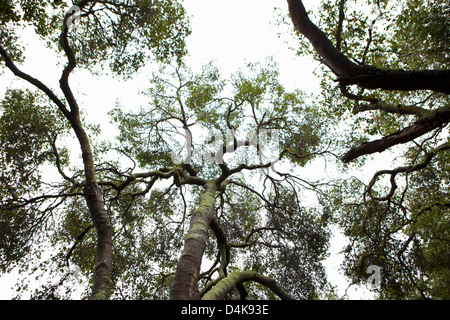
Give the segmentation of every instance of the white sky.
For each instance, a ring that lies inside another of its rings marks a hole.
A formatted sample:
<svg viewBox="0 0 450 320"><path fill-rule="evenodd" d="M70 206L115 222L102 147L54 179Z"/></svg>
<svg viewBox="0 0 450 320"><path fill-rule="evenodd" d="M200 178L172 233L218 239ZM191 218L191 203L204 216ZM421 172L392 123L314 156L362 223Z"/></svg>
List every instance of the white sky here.
<svg viewBox="0 0 450 320"><path fill-rule="evenodd" d="M308 57L297 57L288 45L296 46L292 39L288 36L283 39L278 39L274 7L281 6L283 12L287 12L287 2L278 0L184 0L185 7L191 17L192 33L187 42L190 55L187 63L195 72L200 69L201 64L214 60L219 67L224 78L249 62L263 61L267 56L272 56L279 65L281 82L289 89L298 88L308 93L319 92L319 79L312 74L319 65ZM145 75L129 82L120 82L115 79L105 78L97 79L85 72L75 72L70 79L71 85L78 94L81 107L85 109L89 115L88 119L110 126L106 112L115 106L117 98L127 107L139 106L145 102L137 93L146 87L145 79L152 75ZM27 36L29 46L25 54L28 58L25 64L21 66L22 70L38 78L50 87L58 91L61 66L55 66L52 53L40 47L39 42ZM341 297L348 285L338 271L341 259L337 254L341 246L332 246L333 253L326 263L329 279L333 284L338 286L338 292ZM0 299L9 299L16 293L7 288L17 279L13 275L0 277ZM16 80L6 71L0 78L0 96L3 96L6 87L24 85L23 81ZM347 293L350 298L363 299L370 297L369 293L351 287ZM318 3L318 0L304 0L307 9ZM335 238L332 243L342 243L342 238ZM292 41L289 45L284 42L286 39Z"/></svg>

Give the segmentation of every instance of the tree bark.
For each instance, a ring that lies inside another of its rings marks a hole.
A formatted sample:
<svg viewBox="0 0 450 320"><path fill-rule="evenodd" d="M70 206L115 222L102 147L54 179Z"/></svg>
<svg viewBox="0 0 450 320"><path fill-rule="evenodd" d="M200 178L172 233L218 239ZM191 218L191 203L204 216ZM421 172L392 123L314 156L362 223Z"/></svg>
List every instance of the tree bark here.
<svg viewBox="0 0 450 320"><path fill-rule="evenodd" d="M227 295L233 291L239 285L245 282L254 281L259 283L267 287L273 291L279 297L284 300L293 300L293 298L274 280L268 277L261 275L254 271L242 271L240 272L233 272L228 276L222 279L217 285L204 295L202 300L221 300L225 299Z"/></svg>
<svg viewBox="0 0 450 320"><path fill-rule="evenodd" d="M69 76L76 66L76 61L75 54L69 44L68 36L69 28L65 24L71 13L67 13L64 20L64 29L60 36L60 45L64 51L68 59L68 63L64 69L60 81L60 87L70 107L70 112L65 114L73 129L79 142L82 154L85 177L85 184L83 192L87 205L90 211L92 220L97 232L96 263L94 270L94 282L92 290L91 299L108 299L110 295L110 282L112 262L112 244L113 228L105 208L102 192L98 184L95 172L95 166L89 138L83 127L80 118L79 106L74 96L69 84ZM78 5L82 9L89 1L81 1Z"/></svg>
<svg viewBox="0 0 450 320"><path fill-rule="evenodd" d="M112 260L112 226L106 211L104 207L101 190L96 183L92 183L84 187L84 195L92 217L93 223L97 231L96 262L94 273L94 281L91 298L95 300L100 299L108 299L110 295L110 283Z"/></svg>
<svg viewBox="0 0 450 320"><path fill-rule="evenodd" d="M401 91L428 90L432 90L448 94L450 93L450 70L419 70L415 71L395 70L377 70L375 71L353 77L344 77L338 79L341 84L346 85L356 84L363 88L370 89L398 90Z"/></svg>
<svg viewBox="0 0 450 320"><path fill-rule="evenodd" d="M215 182L209 182L204 186L205 190L201 197L199 206L193 214L191 218L189 231L186 237L183 250L178 262L174 278L173 279L170 291L170 300L200 300L198 284L198 278L201 266L202 259L208 237L208 231L214 212L215 194L217 187Z"/></svg>
<svg viewBox="0 0 450 320"><path fill-rule="evenodd" d="M411 126L407 127L402 130L383 138L362 144L356 147L351 149L341 158L343 162L347 163L359 157L364 155L382 152L395 145L409 142L429 132L442 126L450 121L450 111L437 114L434 119L430 119L427 121L420 121Z"/></svg>
<svg viewBox="0 0 450 320"><path fill-rule="evenodd" d="M309 18L306 10L301 0L287 0L289 8L289 12L293 23L296 29L308 39L317 53L326 63L329 68L336 74L340 76L345 76L352 77L364 73L361 67L351 61L335 47L323 31L318 28Z"/></svg>
<svg viewBox="0 0 450 320"><path fill-rule="evenodd" d="M95 173L95 168L93 156L90 145L89 139L81 124L78 117L70 121L75 132L81 147L85 176L86 180L83 192L87 205L90 211L92 220L97 232L96 261L94 272L94 281L92 289L91 299L107 299L110 295L110 283L112 260L112 245L113 229L108 215L105 209L102 193L97 181Z"/></svg>

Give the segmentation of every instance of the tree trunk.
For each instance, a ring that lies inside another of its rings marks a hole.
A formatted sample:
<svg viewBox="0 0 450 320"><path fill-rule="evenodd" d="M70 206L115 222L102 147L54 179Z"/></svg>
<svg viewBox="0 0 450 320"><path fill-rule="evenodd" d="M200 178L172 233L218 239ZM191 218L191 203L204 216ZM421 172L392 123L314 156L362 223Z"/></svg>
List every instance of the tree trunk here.
<svg viewBox="0 0 450 320"><path fill-rule="evenodd" d="M112 260L112 225L105 209L101 190L97 183L92 183L84 187L84 195L91 214L94 225L97 231L96 262L94 273L94 283L93 285L91 299L98 300L108 299L110 295L110 283Z"/></svg>
<svg viewBox="0 0 450 320"><path fill-rule="evenodd" d="M91 299L108 299L110 295L110 281L112 261L112 241L113 229L109 218L105 208L101 190L97 182L93 157L88 137L81 124L77 116L76 119L72 119L71 123L81 147L86 181L84 188L84 196L97 232L96 261L94 272L94 283L93 285Z"/></svg>
<svg viewBox="0 0 450 320"><path fill-rule="evenodd" d="M101 190L98 185L95 173L94 161L89 139L83 128L80 118L78 105L71 91L68 81L69 75L76 65L75 56L68 43L68 28L66 27L60 37L60 43L66 54L69 60L69 64L65 68L60 81L60 86L70 106L70 112L66 107L64 103L43 83L18 69L2 46L0 44L0 55L5 60L5 64L16 76L25 80L39 89L49 97L58 107L70 123L76 135L81 147L85 177L84 196L91 214L93 222L98 234L97 251L97 259L94 274L94 282L91 299L107 299L110 294L110 279L112 260L112 226L105 208ZM79 2L79 6L86 5L87 1ZM65 22L68 17L66 14Z"/></svg>
<svg viewBox="0 0 450 320"><path fill-rule="evenodd" d="M198 284L198 278L201 266L202 259L208 237L207 233L214 213L215 193L217 188L215 183L210 182L205 185L205 191L201 197L199 206L192 216L188 233L186 237L183 250L178 262L177 267L170 291L170 300L200 300Z"/></svg>

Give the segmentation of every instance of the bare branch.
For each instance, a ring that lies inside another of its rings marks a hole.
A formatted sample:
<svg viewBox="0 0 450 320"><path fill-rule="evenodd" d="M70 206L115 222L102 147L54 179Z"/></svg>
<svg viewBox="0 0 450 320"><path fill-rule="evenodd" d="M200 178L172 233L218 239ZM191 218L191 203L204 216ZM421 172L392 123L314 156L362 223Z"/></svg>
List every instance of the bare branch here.
<svg viewBox="0 0 450 320"><path fill-rule="evenodd" d="M67 198L68 197L83 196L83 194L79 192L73 192L71 193L63 193L52 195L43 195L28 199L24 199L22 198L16 199L9 201L7 200L0 208L0 210L11 210L15 209L22 208L28 205L37 203L42 202L46 200L53 199ZM14 202L17 204L8 205L8 202Z"/></svg>
<svg viewBox="0 0 450 320"><path fill-rule="evenodd" d="M270 163L263 164L249 165L245 164L241 164L238 166L232 169L228 169L226 166L222 166L222 173L220 177L216 179L216 183L219 185L223 182L229 177L236 173L240 172L245 169L246 170L254 170L259 169L268 168L272 166L272 162L268 162Z"/></svg>
<svg viewBox="0 0 450 320"><path fill-rule="evenodd" d="M94 228L94 225L89 225L76 239L75 243L72 246L68 252L65 257L68 266L69 264L69 260L74 250L79 243L81 243L81 242L86 234L93 228Z"/></svg>
<svg viewBox="0 0 450 320"><path fill-rule="evenodd" d="M433 111L422 108L415 105L390 104L389 104L384 102L378 101L371 104L363 104L355 107L354 112L360 112L378 110L383 111L387 113L392 113L404 115L415 115L421 118L432 115Z"/></svg>
<svg viewBox="0 0 450 320"><path fill-rule="evenodd" d="M70 182L75 186L76 185L78 185L74 179L66 175L61 166L61 160L60 155L57 148L56 143L57 136L55 134L55 137L53 138L48 135L47 137L52 148L53 153L55 157L56 165L58 171L62 177L66 180Z"/></svg>

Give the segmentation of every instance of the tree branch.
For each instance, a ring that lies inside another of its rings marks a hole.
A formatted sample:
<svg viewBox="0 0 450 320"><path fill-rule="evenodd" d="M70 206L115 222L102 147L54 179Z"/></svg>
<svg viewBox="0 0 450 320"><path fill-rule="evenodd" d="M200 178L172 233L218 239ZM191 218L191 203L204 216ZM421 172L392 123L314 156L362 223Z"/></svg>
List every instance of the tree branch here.
<svg viewBox="0 0 450 320"><path fill-rule="evenodd" d="M81 243L81 242L86 234L93 228L94 228L94 225L89 225L76 239L74 244L72 246L68 252L65 257L67 263L69 266L69 260L74 250L79 243Z"/></svg>
<svg viewBox="0 0 450 320"><path fill-rule="evenodd" d="M45 201L51 199L67 198L68 197L83 196L83 194L78 192L75 192L71 193L62 193L54 195L43 195L39 196L29 199L25 199L21 198L13 200L14 201L7 200L4 202L11 202L15 201L18 203L13 205L1 204L0 209L1 210L11 210L25 207L25 206L36 203Z"/></svg>
<svg viewBox="0 0 450 320"><path fill-rule="evenodd" d="M344 76L337 79L342 85L350 85L355 84L363 88L370 89L381 89L393 91L396 90L408 91L421 90L431 90L448 94L450 93L450 70L419 70L415 71L395 70L388 70L374 69L373 71L354 76Z"/></svg>
<svg viewBox="0 0 450 320"><path fill-rule="evenodd" d="M342 41L341 37L343 28L343 24L345 17L345 4L346 0L341 0L339 4L339 12L338 23L335 38L336 36L336 49L339 51L341 51L341 41Z"/></svg>
<svg viewBox="0 0 450 320"><path fill-rule="evenodd" d="M450 93L450 70L431 70L413 71L381 69L372 66L356 64L343 54L334 46L325 33L321 30L310 20L301 0L287 0L292 21L296 29L309 40L316 52L324 62L338 77L338 81L344 85L357 85L363 88L372 89L397 90L431 90L446 93Z"/></svg>
<svg viewBox="0 0 450 320"><path fill-rule="evenodd" d="M163 169L155 171L151 171L142 173L138 173L127 176L126 180L123 181L117 184L111 181L101 181L97 183L100 185L109 186L116 190L120 192L121 191L138 179L153 178L163 178L167 179L173 176L177 170L175 169Z"/></svg>
<svg viewBox="0 0 450 320"><path fill-rule="evenodd" d="M245 169L248 170L262 169L271 167L274 164L271 162L264 164L249 165L245 164L241 164L233 169L229 169L225 166L221 166L222 170L222 173L220 177L216 179L217 186L218 185L219 185L226 180L226 179L234 174L239 172ZM222 169L225 168L227 169Z"/></svg>
<svg viewBox="0 0 450 320"><path fill-rule="evenodd" d="M390 199L393 195L397 187L395 180L396 176L401 173L408 173L420 170L426 167L430 162L439 152L444 151L450 149L450 142L448 142L443 144L429 152L424 155L421 162L415 165L399 167L395 169L391 170L383 170L376 172L366 189L365 193L368 193L374 200L381 201L385 201ZM390 181L391 183L391 187L389 192L386 196L382 197L374 197L371 192L371 190L379 177L387 174L391 175Z"/></svg>
<svg viewBox="0 0 450 320"><path fill-rule="evenodd" d="M315 50L324 61L329 68L336 74L340 76L345 76L352 77L364 73L363 68L352 62L333 45L324 32L317 27L309 18L306 10L301 0L287 0L289 8L289 12L293 23L296 29L307 38Z"/></svg>
<svg viewBox="0 0 450 320"><path fill-rule="evenodd" d="M219 222L214 216L211 221L210 228L214 233L216 237L217 241L217 246L219 253L220 257L219 276L226 276L227 273L226 270L230 257L230 248L227 241L225 233Z"/></svg>
<svg viewBox="0 0 450 320"><path fill-rule="evenodd" d="M227 276L227 271L226 269L228 265L230 258L230 248L227 242L226 235L217 218L213 217L210 224L210 227L216 237L217 241L218 257L214 266L220 261L220 266L213 270L218 271L219 275L215 280L209 282L206 286L200 293L200 297L202 297L212 288L220 281Z"/></svg>
<svg viewBox="0 0 450 320"><path fill-rule="evenodd" d="M61 160L60 155L57 148L56 143L57 136L55 134L55 137L53 139L49 134L47 137L52 148L53 153L55 157L56 165L58 171L62 177L66 180L70 182L75 186L78 185L75 180L75 179L68 176L65 173L61 166Z"/></svg>
<svg viewBox="0 0 450 320"><path fill-rule="evenodd" d="M239 272L232 272L231 274L219 281L215 287L203 296L202 300L223 300L230 293L236 288L243 283L250 281L254 281L267 287L283 300L294 300L276 281L271 278L264 276L253 271L243 271Z"/></svg>
<svg viewBox="0 0 450 320"><path fill-rule="evenodd" d="M378 152L382 152L387 149L393 146L409 142L425 134L446 124L450 121L450 112L449 108L442 108L439 112L435 112L431 117L427 117L426 120L422 120L417 122L411 126L407 127L402 130L395 133L374 141L364 143L350 150L341 158L343 162L347 163L361 156Z"/></svg>
<svg viewBox="0 0 450 320"><path fill-rule="evenodd" d="M380 101L375 102L370 104L364 104L356 106L354 109L355 112L361 112L374 110L378 110L383 111L388 113L392 113L404 115L415 115L421 118L428 116L426 115L430 115L435 111L429 110L413 105L391 104Z"/></svg>
<svg viewBox="0 0 450 320"><path fill-rule="evenodd" d="M56 104L60 110L66 117L66 118L70 117L70 113L62 101L55 95L51 89L50 89L43 83L39 80L23 72L16 66L2 46L0 44L0 55L4 58L6 67L16 76L26 81L42 91L50 98L50 100Z"/></svg>
<svg viewBox="0 0 450 320"><path fill-rule="evenodd" d="M60 87L64 94L69 105L71 109L71 113L74 115L79 115L79 109L78 104L73 94L68 82L69 75L73 71L76 66L76 60L75 55L69 44L68 39L68 34L69 28L66 24L67 19L72 15L67 12L64 22L64 29L60 36L60 45L63 49L68 59L68 65L64 69L60 81Z"/></svg>

